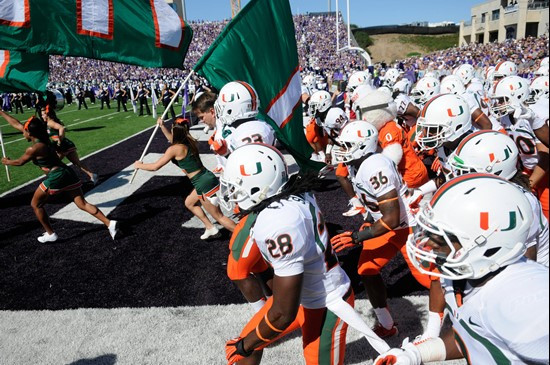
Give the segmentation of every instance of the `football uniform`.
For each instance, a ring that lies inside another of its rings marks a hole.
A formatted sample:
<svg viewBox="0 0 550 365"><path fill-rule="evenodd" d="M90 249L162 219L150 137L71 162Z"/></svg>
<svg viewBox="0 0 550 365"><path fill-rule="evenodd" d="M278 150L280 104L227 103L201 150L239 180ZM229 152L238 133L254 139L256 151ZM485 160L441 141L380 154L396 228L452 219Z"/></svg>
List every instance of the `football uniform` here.
<svg viewBox="0 0 550 365"><path fill-rule="evenodd" d="M534 130L539 128L543 126L541 122L546 122L548 125L549 113L549 99L547 98L541 97L533 104L528 107L534 112L534 113L539 121L535 122L535 125L531 125Z"/></svg>
<svg viewBox="0 0 550 365"><path fill-rule="evenodd" d="M483 82L477 78L473 78L470 82L466 88L466 91L473 94L477 94L479 97L483 97L485 93L483 86Z"/></svg>
<svg viewBox="0 0 550 365"><path fill-rule="evenodd" d="M530 172L534 169L538 162L538 156L536 144L540 143L534 133L530 122L526 119L521 118L517 119L515 124L512 124L508 114L501 118L500 117L500 122L508 134L515 142L518 147L520 153L520 157L524 168Z"/></svg>
<svg viewBox="0 0 550 365"><path fill-rule="evenodd" d="M394 100L397 106L397 116L403 119L409 129L409 131L413 129L416 124L417 118L405 114L408 107L412 102L409 96L403 93L401 93L396 96Z"/></svg>
<svg viewBox="0 0 550 365"><path fill-rule="evenodd" d="M398 170L409 188L416 188L421 186L428 181L428 173L426 167L416 153L405 131L395 122L392 121L385 124L379 131L379 144L384 149L393 144L399 144L403 151L403 156L398 166Z"/></svg>
<svg viewBox="0 0 550 365"><path fill-rule="evenodd" d="M408 237L412 232L412 227L416 225L416 221L410 210L405 197L408 189L392 160L382 154L373 154L363 161L352 180L355 192L363 204L369 211L375 222L383 217L378 204L378 199L393 190L397 192L400 210L400 222L398 227L382 235L363 242L363 249L359 258L358 271L359 275L375 275L400 251L417 281L429 289L430 283L429 277L420 273L411 263L406 252L406 242Z"/></svg>
<svg viewBox="0 0 550 365"><path fill-rule="evenodd" d="M486 115L489 115L489 109L487 105L479 94L470 92L467 91L459 96L463 97L466 101L470 109L470 113L473 115L474 112L479 109ZM499 121L494 118L488 118L491 122L492 126L492 130L498 131L502 129L501 125L497 122ZM474 123L475 117L474 119L472 115L472 130L476 131L481 130Z"/></svg>
<svg viewBox="0 0 550 365"><path fill-rule="evenodd" d="M305 361L309 365L324 363L331 364L343 364L347 329L347 325L326 307L332 302L343 298L353 307L353 296L349 278L340 266L328 240L328 233L321 213L313 196L308 194L294 196L272 203L258 214L252 234L264 259L273 267L275 275L281 277L293 276L303 274L303 281L300 300L303 307L303 319L301 319L302 337ZM251 321L247 327L253 329Z"/></svg>
<svg viewBox="0 0 550 365"><path fill-rule="evenodd" d="M469 364L506 364L547 363L549 356L549 279L548 268L533 262L522 260L508 266L482 286L466 289L463 297L454 290L458 283L448 280L442 280L446 304L453 326L456 341L462 353Z"/></svg>

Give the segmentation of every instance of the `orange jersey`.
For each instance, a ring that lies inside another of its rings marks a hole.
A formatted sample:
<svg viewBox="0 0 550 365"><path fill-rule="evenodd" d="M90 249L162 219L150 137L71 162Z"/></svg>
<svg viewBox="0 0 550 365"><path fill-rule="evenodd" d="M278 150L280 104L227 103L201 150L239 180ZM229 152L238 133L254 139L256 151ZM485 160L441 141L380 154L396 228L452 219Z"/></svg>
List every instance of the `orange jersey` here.
<svg viewBox="0 0 550 365"><path fill-rule="evenodd" d="M306 138L309 143L320 143L324 150L328 142L328 136L324 132L322 128L316 124L315 119L312 119L306 127Z"/></svg>
<svg viewBox="0 0 550 365"><path fill-rule="evenodd" d="M415 152L413 147L406 133L394 120L385 124L379 131L379 143L383 149L394 143L401 145L403 152L403 156L398 166L398 169L404 180L410 188L416 188L428 181L428 172L422 161Z"/></svg>

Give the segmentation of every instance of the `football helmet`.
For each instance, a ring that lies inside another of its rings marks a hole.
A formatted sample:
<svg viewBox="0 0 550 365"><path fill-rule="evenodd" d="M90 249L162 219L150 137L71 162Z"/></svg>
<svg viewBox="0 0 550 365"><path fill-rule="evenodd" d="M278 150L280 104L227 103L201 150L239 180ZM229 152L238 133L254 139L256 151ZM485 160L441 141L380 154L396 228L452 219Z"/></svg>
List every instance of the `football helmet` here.
<svg viewBox="0 0 550 365"><path fill-rule="evenodd" d="M449 75L445 77L441 80L440 91L442 93L446 93L458 95L462 95L466 90L462 81L458 76L454 75Z"/></svg>
<svg viewBox="0 0 550 365"><path fill-rule="evenodd" d="M416 268L423 273L452 280L479 279L520 259L526 251L526 242L533 217L532 208L523 191L511 183L493 175L483 174L468 174L452 180L443 185L435 194L430 202L424 206L416 216L418 225L415 233L409 237L406 246L408 255ZM428 245L429 240L436 243L445 251L450 249L450 253L438 252ZM429 271L426 267L435 264L439 271Z"/></svg>
<svg viewBox="0 0 550 365"><path fill-rule="evenodd" d="M356 88L361 85L371 85L371 76L369 72L363 71L358 71L353 73L350 77L348 81L347 87L347 91L353 93Z"/></svg>
<svg viewBox="0 0 550 365"><path fill-rule="evenodd" d="M493 75L494 80L502 79L503 78L509 76L513 76L517 75L517 67L515 63L511 61L503 61L499 63L498 63L495 67Z"/></svg>
<svg viewBox="0 0 550 365"><path fill-rule="evenodd" d="M329 110L325 119L324 125L324 129L332 136L339 135L343 127L349 120L345 112L340 108L333 107Z"/></svg>
<svg viewBox="0 0 550 365"><path fill-rule="evenodd" d="M530 88L530 92L529 96L526 100L526 104L533 104L537 102L540 98L544 98L549 99L549 76L537 76L531 83Z"/></svg>
<svg viewBox="0 0 550 365"><path fill-rule="evenodd" d="M519 151L514 141L506 135L496 131L484 130L468 135L448 158L448 162L454 177L473 172L486 173L493 174L503 178L509 180L516 174Z"/></svg>
<svg viewBox="0 0 550 365"><path fill-rule="evenodd" d="M490 111L498 118L505 116L505 115L513 113L517 110L522 108L522 104L526 101L529 96L529 86L528 81L518 76L509 76L498 81L490 98L491 98Z"/></svg>
<svg viewBox="0 0 550 365"><path fill-rule="evenodd" d="M474 77L474 75L475 71L473 66L469 64L462 64L457 68L453 74L459 77L462 81L465 87Z"/></svg>
<svg viewBox="0 0 550 365"><path fill-rule="evenodd" d="M441 83L437 78L425 76L419 80L411 92L411 96L415 103L419 105L423 105L429 100L440 93L440 89Z"/></svg>
<svg viewBox="0 0 550 365"><path fill-rule="evenodd" d="M244 119L257 117L259 101L257 93L253 87L247 83L242 81L232 81L223 86L215 103L214 107L217 119L225 125L231 125L234 121Z"/></svg>
<svg viewBox="0 0 550 365"><path fill-rule="evenodd" d="M308 115L311 117L316 117L318 113L326 112L332 105L332 101L330 93L324 90L320 90L312 94L309 100L308 105Z"/></svg>
<svg viewBox="0 0 550 365"><path fill-rule="evenodd" d="M358 106L358 102L363 99L369 94L376 90L373 86L369 85L359 85L354 91L351 96L351 107L356 116L357 119L361 119L361 114L360 109Z"/></svg>
<svg viewBox="0 0 550 365"><path fill-rule="evenodd" d="M311 89L315 88L316 84L316 80L315 76L311 75L307 75L303 78L302 83L303 85L308 88Z"/></svg>
<svg viewBox="0 0 550 365"><path fill-rule="evenodd" d="M407 78L404 78L395 83L395 84L391 90L395 93L402 93L406 95L408 95L410 91L411 83Z"/></svg>
<svg viewBox="0 0 550 365"><path fill-rule="evenodd" d="M364 121L354 121L345 125L341 132L339 137L336 139L339 145L335 145L331 152L333 161L337 163L347 163L358 159L370 153L376 152L378 145L378 130L371 124Z"/></svg>
<svg viewBox="0 0 550 365"><path fill-rule="evenodd" d="M385 72L384 86L387 86L391 90L395 84L398 80L401 74L399 70L395 68L390 68Z"/></svg>
<svg viewBox="0 0 550 365"><path fill-rule="evenodd" d="M549 76L549 67L547 66L540 66L538 70L534 72L534 75L537 76Z"/></svg>
<svg viewBox="0 0 550 365"><path fill-rule="evenodd" d="M283 156L280 152L273 147L267 145L252 143L240 147L231 153L228 158L220 179L221 191L221 200L223 207L232 212L237 203L240 210L248 210L259 204L264 200L277 194L288 180L288 169Z"/></svg>
<svg viewBox="0 0 550 365"><path fill-rule="evenodd" d="M471 118L469 105L461 96L452 94L442 94L428 101L423 108L420 116L417 120L416 129L416 141L423 150L429 150L439 148L446 142L451 142L455 140L471 129Z"/></svg>

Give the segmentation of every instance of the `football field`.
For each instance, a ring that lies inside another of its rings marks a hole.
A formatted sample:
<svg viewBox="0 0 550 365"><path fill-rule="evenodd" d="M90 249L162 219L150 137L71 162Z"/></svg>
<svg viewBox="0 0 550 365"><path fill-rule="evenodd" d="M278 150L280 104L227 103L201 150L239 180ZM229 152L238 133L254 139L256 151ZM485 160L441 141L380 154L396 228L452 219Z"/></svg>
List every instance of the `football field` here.
<svg viewBox="0 0 550 365"><path fill-rule="evenodd" d="M91 110L71 113L71 106L59 113L68 128L68 136L78 147L81 156L90 155L83 161L100 174L100 183L95 187L87 181L83 187L87 198L120 223L123 232L119 240L112 241L105 227L76 211L64 197L54 197L46 207L60 239L53 244L39 244L35 239L43 232L29 205L39 180L15 189L20 184L1 185L5 193L0 199L0 364L63 364L86 365L143 364L224 364L224 343L236 336L252 314L251 309L226 274L229 235L207 242L198 239L203 231L184 207L183 200L192 188L188 179L170 164L155 173L140 171L134 183L129 185L133 162L138 159L150 135L150 131L138 132L155 125L152 118L134 116L132 112L116 114L116 110ZM401 333L388 342L397 347L405 337L414 337L422 332L427 312L427 292L414 281L401 257L396 257L383 271L391 298L390 306ZM319 194L318 199L331 230L357 228L361 218L344 218L341 214L347 207L347 199L341 190ZM301 338L296 334L265 351L264 364L302 364ZM353 250L340 257L342 265L354 281L357 297L356 307L370 326L374 324L373 312L355 275L357 252ZM348 330L346 364L370 364L375 355L368 342L352 329ZM192 131L200 140L201 156L208 168L213 168L215 161L208 148L202 126L195 126ZM27 145L25 141L16 141L21 135L5 135L9 156L18 156ZM160 132L155 136L147 159L154 160L167 148L167 142ZM11 168L12 178L16 178L24 168ZM29 164L38 174L27 179L39 177L39 169Z"/></svg>

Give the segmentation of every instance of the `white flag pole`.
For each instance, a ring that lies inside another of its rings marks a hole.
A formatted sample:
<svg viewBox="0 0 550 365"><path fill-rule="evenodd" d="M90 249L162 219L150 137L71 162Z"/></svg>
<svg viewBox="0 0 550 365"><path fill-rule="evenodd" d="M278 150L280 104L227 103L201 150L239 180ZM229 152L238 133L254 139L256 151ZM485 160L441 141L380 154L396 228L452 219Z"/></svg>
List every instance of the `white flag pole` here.
<svg viewBox="0 0 550 365"><path fill-rule="evenodd" d="M133 87L133 85L129 85L129 89L130 93L131 102L134 114L137 114L137 104L134 98Z"/></svg>
<svg viewBox="0 0 550 365"><path fill-rule="evenodd" d="M2 135L1 128L0 129L0 142L2 154L3 157L6 157L5 149ZM5 164L5 168L8 182L11 182L11 179L8 166L6 165Z"/></svg>
<svg viewBox="0 0 550 365"><path fill-rule="evenodd" d="M163 121L168 111L175 101L176 98L182 90L184 86L188 83L191 77L194 73L194 70L191 70L190 74L186 77L178 90L172 97L171 101L165 109L161 117ZM155 134L159 127L160 126L156 123L153 131L151 135L139 160L139 162L143 160L151 144ZM138 169L135 169L132 176L130 180L130 184L132 184L134 180L137 173Z"/></svg>

